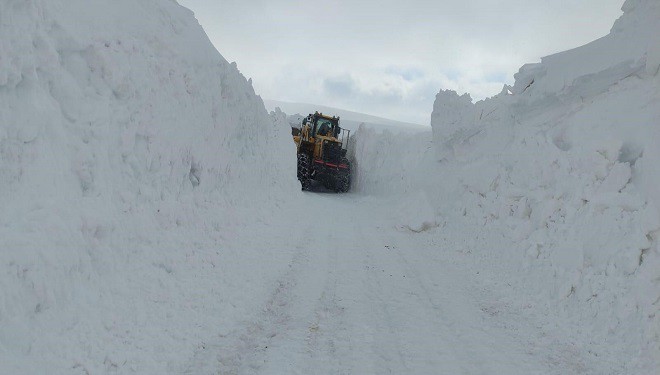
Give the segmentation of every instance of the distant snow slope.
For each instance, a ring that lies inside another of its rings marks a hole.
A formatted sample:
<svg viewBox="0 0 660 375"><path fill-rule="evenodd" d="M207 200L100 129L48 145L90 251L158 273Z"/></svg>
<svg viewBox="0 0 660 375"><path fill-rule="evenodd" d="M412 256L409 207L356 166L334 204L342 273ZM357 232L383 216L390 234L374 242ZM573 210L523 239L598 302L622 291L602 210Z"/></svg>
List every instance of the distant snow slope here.
<svg viewBox="0 0 660 375"><path fill-rule="evenodd" d="M358 161L356 188L362 192L390 194L403 192L410 197L403 206L423 207L427 200L435 207L436 222L445 223L441 234L455 248L468 253L485 278L509 285L510 293L499 300L508 310L530 317L545 333L537 345L554 346L567 336L574 347L565 347L565 356L548 360L566 363L567 373L652 374L660 368L660 190L660 55L660 2L653 0L628 0L623 7L624 13L607 36L583 47L543 58L541 63L522 66L513 87L504 87L502 94L474 104L469 96L445 90L437 95L432 118L433 134L424 141L418 136L395 136L364 127L358 131L354 151Z"/></svg>
<svg viewBox="0 0 660 375"><path fill-rule="evenodd" d="M171 0L8 0L0 2L0 359L0 373L99 373L111 371L163 374L168 365L211 333L205 325L222 318L215 311L224 303L207 286L247 277L232 270L232 249L241 240L242 260L256 254L238 228L269 212L299 190L290 161L270 156L295 152L287 127L276 128L248 81L216 51L191 13ZM260 271L265 278L277 269L279 254L260 254L269 266ZM207 280L205 294L195 292L200 280ZM247 297L235 296L233 307L239 306ZM145 350L155 351L153 356L144 356ZM224 309L225 318L233 309Z"/></svg>
<svg viewBox="0 0 660 375"><path fill-rule="evenodd" d="M361 113L319 105L300 103L294 103L271 100L264 100L265 104L268 109L272 111L279 108L290 116L298 114L304 116L317 111L326 114L340 117L343 126L348 129L355 130L363 123L382 129L388 129L394 131L421 131L428 130L428 126L397 121Z"/></svg>

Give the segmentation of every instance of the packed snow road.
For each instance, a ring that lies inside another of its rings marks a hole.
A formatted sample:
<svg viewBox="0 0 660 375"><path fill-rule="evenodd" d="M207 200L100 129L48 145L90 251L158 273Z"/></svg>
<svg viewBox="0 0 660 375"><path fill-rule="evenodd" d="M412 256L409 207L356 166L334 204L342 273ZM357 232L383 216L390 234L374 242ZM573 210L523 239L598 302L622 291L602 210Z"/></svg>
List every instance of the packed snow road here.
<svg viewBox="0 0 660 375"><path fill-rule="evenodd" d="M490 302L493 297L475 283L476 274L456 261L456 250L444 248L435 242L442 228L434 228L420 234L398 228L395 216L387 200L364 196L305 193L293 217L299 218L291 226L291 259L276 281L271 285L265 299L253 301L252 311L229 332L219 327L223 333L201 347L184 369L187 374L514 374L553 373L551 363L530 349L528 342L536 333L522 319L503 322ZM275 244L262 244L266 249Z"/></svg>

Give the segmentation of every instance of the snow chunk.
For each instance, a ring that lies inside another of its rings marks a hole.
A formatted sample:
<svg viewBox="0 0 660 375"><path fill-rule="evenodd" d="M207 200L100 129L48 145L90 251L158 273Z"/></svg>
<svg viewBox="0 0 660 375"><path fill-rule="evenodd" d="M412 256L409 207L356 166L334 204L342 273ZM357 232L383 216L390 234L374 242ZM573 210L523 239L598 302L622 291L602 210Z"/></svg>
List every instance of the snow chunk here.
<svg viewBox="0 0 660 375"><path fill-rule="evenodd" d="M451 147L450 142L451 138L458 132L465 128L467 124L470 124L474 115L474 105L469 94L465 94L460 97L455 91L449 90L438 92L435 99L431 122L433 131L433 139L441 159L444 155L442 153L446 148Z"/></svg>
<svg viewBox="0 0 660 375"><path fill-rule="evenodd" d="M546 68L541 64L535 63L537 64L527 64L520 68L519 72L514 75L515 83L511 90L512 94L522 94L532 87L537 80L545 75L546 71L545 70Z"/></svg>
<svg viewBox="0 0 660 375"><path fill-rule="evenodd" d="M597 191L598 194L616 193L620 192L630 181L632 176L632 171L628 163L616 163L612 168L609 174L603 182L599 187Z"/></svg>
<svg viewBox="0 0 660 375"><path fill-rule="evenodd" d="M422 232L439 226L433 209L426 196L426 194L420 191L414 194L406 196L402 201L399 208L400 215L398 216L401 223L399 227L417 233Z"/></svg>

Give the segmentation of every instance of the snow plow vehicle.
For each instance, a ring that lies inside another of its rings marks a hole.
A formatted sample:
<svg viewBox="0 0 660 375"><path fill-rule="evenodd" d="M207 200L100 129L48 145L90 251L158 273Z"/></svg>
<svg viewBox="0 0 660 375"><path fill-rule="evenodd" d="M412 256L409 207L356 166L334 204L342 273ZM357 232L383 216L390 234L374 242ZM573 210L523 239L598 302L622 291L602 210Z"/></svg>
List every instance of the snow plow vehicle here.
<svg viewBox="0 0 660 375"><path fill-rule="evenodd" d="M350 130L342 129L339 125L339 117L325 115L316 111L302 120L302 125L298 131L295 127L292 132L294 141L297 147L297 175L303 190L310 190L312 180L319 181L328 189L338 192L346 192L350 189L351 179L351 167L347 155L347 145L350 138Z"/></svg>

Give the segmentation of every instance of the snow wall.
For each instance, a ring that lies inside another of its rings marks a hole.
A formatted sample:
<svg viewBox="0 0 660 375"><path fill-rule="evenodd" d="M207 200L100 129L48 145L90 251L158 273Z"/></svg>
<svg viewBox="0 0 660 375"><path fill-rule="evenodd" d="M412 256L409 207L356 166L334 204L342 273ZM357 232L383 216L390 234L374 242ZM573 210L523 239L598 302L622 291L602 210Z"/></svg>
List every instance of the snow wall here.
<svg viewBox="0 0 660 375"><path fill-rule="evenodd" d="M228 249L241 232L240 226L268 213L300 190L290 160L272 155L295 154L288 125L269 117L260 98L234 65L227 62L214 48L190 11L169 0L7 0L0 2L0 353L2 373L76 373L100 373L110 371L146 373L180 372L168 363L191 353L207 330L198 323L222 318L202 297L214 292L208 286L222 281L223 252L200 252L205 249ZM148 358L136 357L146 347L158 352ZM202 319L200 310L214 315ZM193 292L201 285L207 294Z"/></svg>
<svg viewBox="0 0 660 375"><path fill-rule="evenodd" d="M628 0L623 7L624 13L607 36L582 47L543 58L541 63L524 65L515 76L515 85L504 87L501 94L474 104L470 96L442 90L437 96L432 115L432 132L424 135L380 133L368 128L359 129L352 149L357 160L355 190L367 194L403 194L401 206L421 208L430 205L435 209L433 220L443 227L436 232L455 248L464 249L485 273L491 272L494 279L504 274L511 287L511 298L499 302L527 316L546 314L557 317L557 325L543 325L549 346L560 331L577 342L589 343L593 356L578 361L609 361L617 373L651 374L660 367L660 251L657 240L660 235L660 79L660 3L654 0ZM527 295L528 303L521 306L519 295Z"/></svg>

